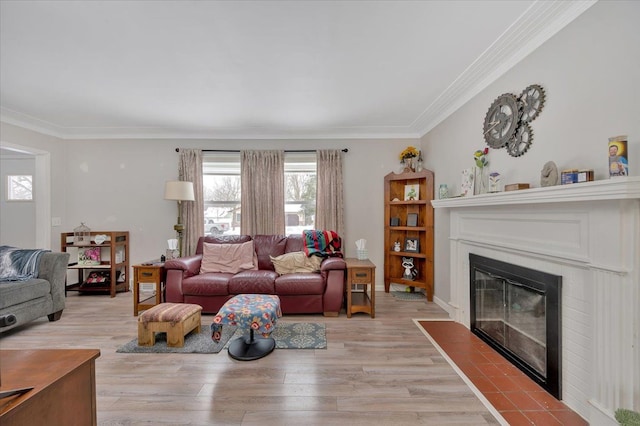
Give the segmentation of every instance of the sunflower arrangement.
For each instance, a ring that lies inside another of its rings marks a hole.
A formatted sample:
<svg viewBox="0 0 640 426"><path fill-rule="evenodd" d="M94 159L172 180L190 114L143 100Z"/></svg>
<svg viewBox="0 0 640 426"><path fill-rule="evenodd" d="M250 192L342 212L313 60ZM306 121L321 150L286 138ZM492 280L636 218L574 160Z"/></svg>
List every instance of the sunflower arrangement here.
<svg viewBox="0 0 640 426"><path fill-rule="evenodd" d="M420 151L416 148L412 146L408 146L408 147L404 149L401 153L399 157L401 162L402 162L406 159L411 158L418 157L420 153Z"/></svg>

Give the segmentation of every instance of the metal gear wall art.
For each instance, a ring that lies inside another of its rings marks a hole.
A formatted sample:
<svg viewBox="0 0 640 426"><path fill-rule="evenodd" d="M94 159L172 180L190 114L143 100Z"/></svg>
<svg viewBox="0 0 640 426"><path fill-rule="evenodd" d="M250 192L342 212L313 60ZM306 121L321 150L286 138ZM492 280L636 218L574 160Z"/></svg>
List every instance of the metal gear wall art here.
<svg viewBox="0 0 640 426"><path fill-rule="evenodd" d="M521 124L516 131L516 133L513 138L509 141L506 148L508 153L514 157L518 157L524 154L528 150L530 145L533 138L533 131L528 123L521 123Z"/></svg>
<svg viewBox="0 0 640 426"><path fill-rule="evenodd" d="M484 122L484 139L491 148L500 148L505 147L516 131L519 119L520 110L517 98L513 94L506 93L499 96L491 105L486 115Z"/></svg>
<svg viewBox="0 0 640 426"><path fill-rule="evenodd" d="M489 108L485 117L483 126L484 138L488 146L495 149L505 147L510 156L517 157L522 156L529 148L533 141L533 131L529 123L536 119L540 113L545 103L546 97L544 89L540 85L534 84L525 88L519 97L509 93L503 94L496 98Z"/></svg>
<svg viewBox="0 0 640 426"><path fill-rule="evenodd" d="M534 120L540 113L544 105L545 99L545 93L542 87L534 84L527 87L519 96L518 101L522 107L521 121L529 123Z"/></svg>

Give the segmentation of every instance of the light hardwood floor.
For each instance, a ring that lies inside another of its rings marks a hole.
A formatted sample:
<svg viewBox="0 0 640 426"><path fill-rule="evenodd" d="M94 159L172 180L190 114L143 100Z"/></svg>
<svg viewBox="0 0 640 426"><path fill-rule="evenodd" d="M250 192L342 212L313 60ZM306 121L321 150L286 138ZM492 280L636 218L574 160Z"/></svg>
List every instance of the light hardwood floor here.
<svg viewBox="0 0 640 426"><path fill-rule="evenodd" d="M327 330L328 349L322 350L277 350L261 360L246 362L232 361L225 350L217 354L119 354L115 349L137 336L136 319L132 313L132 293L120 293L115 297L69 293L61 321L50 323L44 318L0 335L0 347L5 349L56 348L99 348L102 354L96 361L98 424L103 425L258 425L476 425L497 424L496 420L410 319L447 318L446 312L433 303L398 300L380 290L376 295L376 319L364 314L354 314L350 320L343 311L338 318L326 318L321 315L284 316L280 321L325 322ZM210 325L212 316L205 315L202 326Z"/></svg>

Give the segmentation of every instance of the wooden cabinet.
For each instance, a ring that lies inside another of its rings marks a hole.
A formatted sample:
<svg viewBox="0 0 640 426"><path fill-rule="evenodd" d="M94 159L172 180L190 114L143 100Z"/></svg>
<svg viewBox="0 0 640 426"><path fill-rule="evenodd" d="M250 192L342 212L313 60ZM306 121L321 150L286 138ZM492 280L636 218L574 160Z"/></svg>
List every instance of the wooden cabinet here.
<svg viewBox="0 0 640 426"><path fill-rule="evenodd" d="M116 292L129 290L128 280L129 266L129 231L91 231L90 236L90 243L80 245L74 244L74 232L61 233L61 252L70 252L70 262L68 268L66 289L90 293L109 293L111 297L115 297ZM106 239L99 244L96 240L96 235ZM104 277L109 277L105 281Z"/></svg>
<svg viewBox="0 0 640 426"><path fill-rule="evenodd" d="M428 170L424 170L420 172L391 173L385 176L384 181L385 192L384 196L385 210L385 259L384 270L385 292L389 292L391 283L424 289L428 300L433 302L433 278L434 274L433 259L434 217L431 202L434 192L434 173ZM405 269L402 265L404 258L412 258L417 274L409 279L405 275ZM394 250L394 246L397 241L400 246L399 251Z"/></svg>

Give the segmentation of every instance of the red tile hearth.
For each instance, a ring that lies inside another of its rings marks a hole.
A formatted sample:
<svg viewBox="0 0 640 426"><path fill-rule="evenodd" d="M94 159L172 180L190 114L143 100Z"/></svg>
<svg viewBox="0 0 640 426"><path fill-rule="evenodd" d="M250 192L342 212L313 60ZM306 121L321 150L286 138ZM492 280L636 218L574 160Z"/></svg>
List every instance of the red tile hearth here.
<svg viewBox="0 0 640 426"><path fill-rule="evenodd" d="M418 321L424 330L431 336L447 355L511 426L529 425L551 426L555 425L576 426L589 425L584 419L548 393L527 376L462 325L452 321Z"/></svg>

